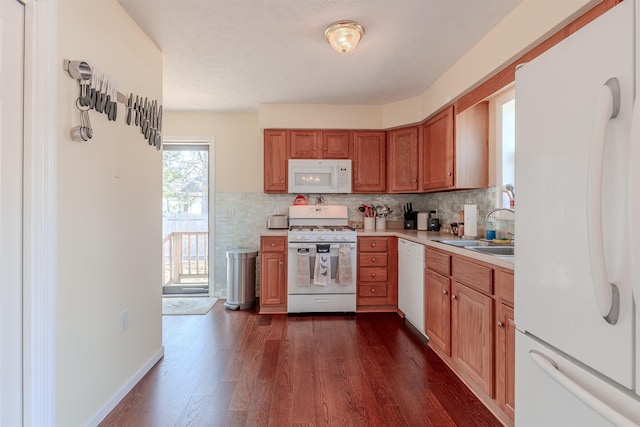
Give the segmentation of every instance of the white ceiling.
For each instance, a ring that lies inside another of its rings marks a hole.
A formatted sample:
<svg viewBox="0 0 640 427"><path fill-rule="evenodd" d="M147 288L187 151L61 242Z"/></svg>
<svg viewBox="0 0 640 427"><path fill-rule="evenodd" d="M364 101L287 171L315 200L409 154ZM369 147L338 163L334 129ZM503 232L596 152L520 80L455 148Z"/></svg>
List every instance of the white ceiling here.
<svg viewBox="0 0 640 427"><path fill-rule="evenodd" d="M258 105L264 103L309 104L381 105L421 94L441 75L523 0L167 0L118 0L125 10L163 52L164 94L163 104L166 109L229 112L257 111ZM365 27L365 35L356 49L347 55L332 50L323 35L325 28L335 20L354 19Z"/></svg>

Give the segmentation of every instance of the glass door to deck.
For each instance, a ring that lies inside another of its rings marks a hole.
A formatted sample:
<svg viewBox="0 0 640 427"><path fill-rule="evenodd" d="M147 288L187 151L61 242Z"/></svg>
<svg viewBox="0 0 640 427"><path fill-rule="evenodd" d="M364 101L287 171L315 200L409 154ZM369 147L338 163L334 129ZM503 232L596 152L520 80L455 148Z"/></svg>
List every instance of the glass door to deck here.
<svg viewBox="0 0 640 427"><path fill-rule="evenodd" d="M163 267L163 294L209 294L208 276L209 272L209 191L209 145L179 144L163 144L163 236L162 245Z"/></svg>

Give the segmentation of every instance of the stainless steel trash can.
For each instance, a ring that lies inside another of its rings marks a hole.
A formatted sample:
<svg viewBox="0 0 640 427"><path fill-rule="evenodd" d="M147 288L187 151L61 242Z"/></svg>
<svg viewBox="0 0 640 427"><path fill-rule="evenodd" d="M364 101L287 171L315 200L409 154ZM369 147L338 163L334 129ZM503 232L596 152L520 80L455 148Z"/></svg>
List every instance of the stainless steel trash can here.
<svg viewBox="0 0 640 427"><path fill-rule="evenodd" d="M234 249L226 252L227 262L227 299L224 305L226 309L235 310L249 308L255 306L255 284L257 251L242 249Z"/></svg>

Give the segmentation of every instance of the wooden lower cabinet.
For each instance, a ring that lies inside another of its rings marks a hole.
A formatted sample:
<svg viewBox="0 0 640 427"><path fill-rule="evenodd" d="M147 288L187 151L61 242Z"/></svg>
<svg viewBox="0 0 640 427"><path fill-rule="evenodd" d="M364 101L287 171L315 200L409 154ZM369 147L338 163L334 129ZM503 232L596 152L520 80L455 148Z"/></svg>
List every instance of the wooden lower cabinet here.
<svg viewBox="0 0 640 427"><path fill-rule="evenodd" d="M500 269L496 271L496 294L498 294L495 330L496 336L496 399L501 409L513 419L515 411L515 338L516 334L514 318L514 276L512 271Z"/></svg>
<svg viewBox="0 0 640 427"><path fill-rule="evenodd" d="M426 246L425 287L425 329L431 347L505 425L512 426L514 422L515 380L515 330L513 301L514 279L513 270L493 265L446 251Z"/></svg>
<svg viewBox="0 0 640 427"><path fill-rule="evenodd" d="M437 345L446 355L451 356L451 302L450 298L451 288L451 279L433 271L427 269L425 276L425 331L432 345Z"/></svg>
<svg viewBox="0 0 640 427"><path fill-rule="evenodd" d="M279 236L275 237L261 237L260 268L260 313L287 313L287 238Z"/></svg>
<svg viewBox="0 0 640 427"><path fill-rule="evenodd" d="M396 311L397 307L397 237L358 237L358 252L357 257L358 261L357 276L357 312L378 311Z"/></svg>
<svg viewBox="0 0 640 427"><path fill-rule="evenodd" d="M504 303L500 303L497 309L496 320L496 400L503 411L513 418L515 411L515 338L516 332L514 318L514 309Z"/></svg>
<svg viewBox="0 0 640 427"><path fill-rule="evenodd" d="M493 301L491 297L476 291L454 280L452 294L452 357L458 369L467 374L489 397L494 397L493 388L494 384L493 351L494 342L493 337Z"/></svg>

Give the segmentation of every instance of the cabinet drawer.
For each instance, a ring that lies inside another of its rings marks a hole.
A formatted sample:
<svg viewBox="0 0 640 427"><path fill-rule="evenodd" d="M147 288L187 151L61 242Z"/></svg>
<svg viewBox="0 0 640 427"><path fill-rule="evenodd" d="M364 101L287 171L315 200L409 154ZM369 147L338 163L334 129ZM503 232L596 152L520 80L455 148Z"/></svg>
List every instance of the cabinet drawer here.
<svg viewBox="0 0 640 427"><path fill-rule="evenodd" d="M477 290L488 294L492 294L492 269L460 258L454 257L452 261L452 274L455 280L465 284Z"/></svg>
<svg viewBox="0 0 640 427"><path fill-rule="evenodd" d="M387 238L385 237L376 238L370 237L362 237L358 239L359 250L362 252L387 252Z"/></svg>
<svg viewBox="0 0 640 427"><path fill-rule="evenodd" d="M388 253L366 253L364 254L359 254L359 266L364 267L372 267L376 266L385 267L388 265Z"/></svg>
<svg viewBox="0 0 640 427"><path fill-rule="evenodd" d="M386 282L387 280L388 273L386 268L370 267L361 267L359 270L359 281L369 281L382 282Z"/></svg>
<svg viewBox="0 0 640 427"><path fill-rule="evenodd" d="M268 252L280 252L285 251L286 247L286 237L261 237L261 251Z"/></svg>
<svg viewBox="0 0 640 427"><path fill-rule="evenodd" d="M514 275L512 271L502 270L496 270L496 293L501 300L508 304L512 306L514 305Z"/></svg>
<svg viewBox="0 0 640 427"><path fill-rule="evenodd" d="M441 274L445 276L450 276L451 272L451 256L440 252L435 251L431 249L426 249L426 263L428 268Z"/></svg>
<svg viewBox="0 0 640 427"><path fill-rule="evenodd" d="M361 297L387 297L387 291L388 287L386 283L368 283L364 282L366 283L361 283L358 287L358 295Z"/></svg>

